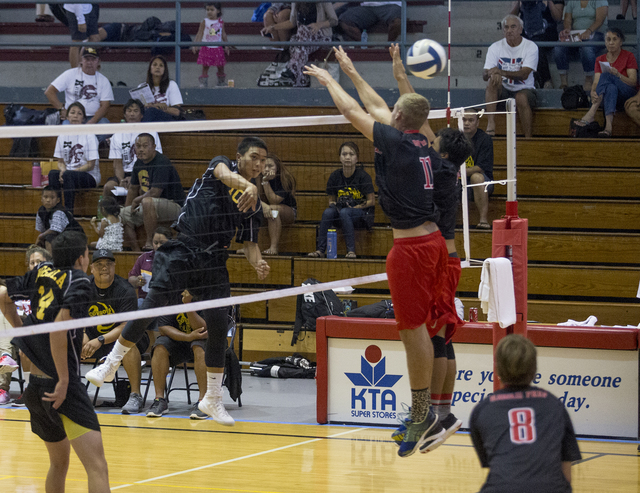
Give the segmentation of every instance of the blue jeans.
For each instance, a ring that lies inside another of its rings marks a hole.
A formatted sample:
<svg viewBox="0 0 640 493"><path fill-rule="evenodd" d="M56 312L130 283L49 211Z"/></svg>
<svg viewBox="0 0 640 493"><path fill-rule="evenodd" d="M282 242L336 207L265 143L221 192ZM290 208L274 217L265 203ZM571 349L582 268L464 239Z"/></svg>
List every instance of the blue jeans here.
<svg viewBox="0 0 640 493"><path fill-rule="evenodd" d="M334 206L325 209L320 223L317 244L317 250L324 253L327 246L327 232L334 223L338 223L342 228L348 252L355 252L355 229L363 229L367 227L364 210L359 208L353 208L345 207L340 210Z"/></svg>
<svg viewBox="0 0 640 493"><path fill-rule="evenodd" d="M602 73L599 79L596 89L596 93L601 96L603 96L603 100L602 104L604 109L605 116L615 113L618 104L622 108L625 101L636 94L635 87L632 87L626 84L618 78L609 73Z"/></svg>
<svg viewBox="0 0 640 493"><path fill-rule="evenodd" d="M580 46L580 43L567 43L567 47L561 46L554 47L554 57L559 74L566 74L569 68L569 58L570 50L572 51L579 50L580 58L585 75L589 76L594 74L595 61L598 53L603 49L595 46ZM595 32L592 41L604 41L604 34L600 32Z"/></svg>

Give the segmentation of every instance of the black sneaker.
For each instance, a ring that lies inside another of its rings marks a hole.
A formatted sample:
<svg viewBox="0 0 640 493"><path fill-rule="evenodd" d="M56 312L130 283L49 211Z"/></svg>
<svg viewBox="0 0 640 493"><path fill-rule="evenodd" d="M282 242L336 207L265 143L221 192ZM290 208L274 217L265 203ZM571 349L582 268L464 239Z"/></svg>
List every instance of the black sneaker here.
<svg viewBox="0 0 640 493"><path fill-rule="evenodd" d="M197 420L204 420L210 417L207 414L200 410L198 406L199 402L196 402L192 407L190 414L190 419Z"/></svg>
<svg viewBox="0 0 640 493"><path fill-rule="evenodd" d="M448 439L451 436L456 433L461 426L463 422L457 418L453 413L449 413L446 417L441 420L442 425L445 430L444 440Z"/></svg>
<svg viewBox="0 0 640 493"><path fill-rule="evenodd" d="M151 406L146 415L148 417L160 417L164 414L168 412L168 406L167 402L165 398L155 398Z"/></svg>
<svg viewBox="0 0 640 493"><path fill-rule="evenodd" d="M26 405L23 398L23 394L22 393L19 397L12 402L12 407L26 407Z"/></svg>

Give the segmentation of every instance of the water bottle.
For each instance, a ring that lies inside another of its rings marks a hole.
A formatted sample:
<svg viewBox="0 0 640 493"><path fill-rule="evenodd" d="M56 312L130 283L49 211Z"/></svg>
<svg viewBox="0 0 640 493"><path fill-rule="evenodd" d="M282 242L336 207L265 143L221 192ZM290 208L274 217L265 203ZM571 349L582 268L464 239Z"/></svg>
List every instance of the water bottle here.
<svg viewBox="0 0 640 493"><path fill-rule="evenodd" d="M32 169L32 187L37 188L41 187L42 171L41 167L39 162L33 162Z"/></svg>
<svg viewBox="0 0 640 493"><path fill-rule="evenodd" d="M366 30L363 30L361 36L361 42L366 44L367 42L368 44L368 35ZM366 46L362 46L363 49L365 49L368 47Z"/></svg>
<svg viewBox="0 0 640 493"><path fill-rule="evenodd" d="M103 197L101 194L99 197L97 209L97 213L96 217L98 221L101 221L103 217L101 212L101 208L100 204L103 198Z"/></svg>
<svg viewBox="0 0 640 493"><path fill-rule="evenodd" d="M327 258L332 259L337 259L337 231L334 229L329 229L327 233Z"/></svg>

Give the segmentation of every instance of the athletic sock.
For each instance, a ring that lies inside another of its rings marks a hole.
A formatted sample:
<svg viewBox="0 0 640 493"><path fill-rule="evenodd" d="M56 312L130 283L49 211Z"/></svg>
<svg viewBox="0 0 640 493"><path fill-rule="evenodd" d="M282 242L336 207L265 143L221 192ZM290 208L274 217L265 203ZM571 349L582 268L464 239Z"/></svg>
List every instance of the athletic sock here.
<svg viewBox="0 0 640 493"><path fill-rule="evenodd" d="M421 423L427 415L431 404L430 388L416 390L412 389L411 392L412 397L411 414L411 420L415 423Z"/></svg>
<svg viewBox="0 0 640 493"><path fill-rule="evenodd" d="M222 382L224 373L207 372L207 391L204 398L213 398L217 397L221 395Z"/></svg>
<svg viewBox="0 0 640 493"><path fill-rule="evenodd" d="M438 416L439 420L444 419L451 411L451 402L452 394L433 394L431 402L435 412Z"/></svg>
<svg viewBox="0 0 640 493"><path fill-rule="evenodd" d="M117 340L114 345L114 346L109 355L109 358L114 361L120 362L126 354L131 348L123 345Z"/></svg>

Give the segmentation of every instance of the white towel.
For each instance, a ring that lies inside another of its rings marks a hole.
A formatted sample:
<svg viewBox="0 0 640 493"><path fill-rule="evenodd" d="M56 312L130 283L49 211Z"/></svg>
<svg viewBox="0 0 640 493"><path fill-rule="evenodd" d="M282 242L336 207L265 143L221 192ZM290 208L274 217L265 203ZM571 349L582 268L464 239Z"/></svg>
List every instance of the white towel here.
<svg viewBox="0 0 640 493"><path fill-rule="evenodd" d="M478 295L481 302L481 307L489 322L498 322L502 328L508 327L516 322L515 294L514 290L512 266L510 261L505 258L489 258L484 261L482 271Z"/></svg>
<svg viewBox="0 0 640 493"><path fill-rule="evenodd" d="M556 324L559 326L593 326L595 325L597 321L597 317L593 316L589 316L586 320L582 321L577 321L570 319L567 320L567 322Z"/></svg>

